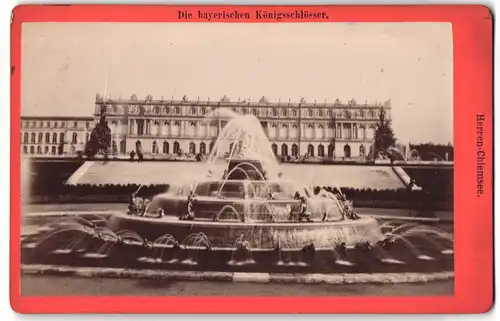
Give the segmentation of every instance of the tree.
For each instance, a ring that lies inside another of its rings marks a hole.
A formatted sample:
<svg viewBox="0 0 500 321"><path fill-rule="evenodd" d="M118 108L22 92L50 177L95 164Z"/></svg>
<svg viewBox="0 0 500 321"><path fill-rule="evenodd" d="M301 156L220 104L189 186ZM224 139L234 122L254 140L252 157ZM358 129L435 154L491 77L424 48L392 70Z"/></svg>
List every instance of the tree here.
<svg viewBox="0 0 500 321"><path fill-rule="evenodd" d="M376 125L376 128L374 136L374 142L371 153L372 158L376 158L379 153L387 154L387 150L391 147L395 147L396 139L390 124L390 120L385 120L386 111L381 107L380 113L379 120Z"/></svg>
<svg viewBox="0 0 500 321"><path fill-rule="evenodd" d="M64 142L60 142L60 143L57 148L57 151L58 155L62 155L64 152Z"/></svg>
<svg viewBox="0 0 500 321"><path fill-rule="evenodd" d="M96 155L100 153L104 155L105 159L107 159L109 155L111 143L111 131L106 120L105 113L105 106L102 106L101 115L100 121L96 125L94 129L92 130L89 141L86 143L84 153L88 158L92 158Z"/></svg>

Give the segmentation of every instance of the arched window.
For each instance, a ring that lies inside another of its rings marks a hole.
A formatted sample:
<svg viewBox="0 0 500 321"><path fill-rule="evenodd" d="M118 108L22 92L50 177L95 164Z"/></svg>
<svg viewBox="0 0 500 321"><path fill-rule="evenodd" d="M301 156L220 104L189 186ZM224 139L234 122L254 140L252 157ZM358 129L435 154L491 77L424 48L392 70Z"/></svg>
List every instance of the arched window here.
<svg viewBox="0 0 500 321"><path fill-rule="evenodd" d="M162 147L163 154L169 154L169 143L165 141L164 143L163 141L163 149Z"/></svg>
<svg viewBox="0 0 500 321"><path fill-rule="evenodd" d="M293 109L295 110L292 110L292 115L293 117L297 117L297 113L298 115L297 110Z"/></svg>
<svg viewBox="0 0 500 321"><path fill-rule="evenodd" d="M314 146L311 144L309 144L308 147L308 154L310 157L314 157Z"/></svg>
<svg viewBox="0 0 500 321"><path fill-rule="evenodd" d="M318 147L318 155L319 157L323 157L325 156L324 147L321 143Z"/></svg>
<svg viewBox="0 0 500 321"><path fill-rule="evenodd" d="M57 143L57 133L53 133L52 136L52 143L55 144Z"/></svg>
<svg viewBox="0 0 500 321"><path fill-rule="evenodd" d="M200 145L200 154L204 155L205 153L206 155L206 144L203 142L201 142Z"/></svg>
<svg viewBox="0 0 500 321"><path fill-rule="evenodd" d="M24 133L24 138L23 142L26 144L30 143L29 142L29 135L28 133Z"/></svg>
<svg viewBox="0 0 500 321"><path fill-rule="evenodd" d="M178 142L176 140L173 145L173 153L175 154L179 154L180 152L180 147Z"/></svg>
<svg viewBox="0 0 500 321"><path fill-rule="evenodd" d="M176 106L175 109L175 114L180 115L181 114L181 110L179 106Z"/></svg>
<svg viewBox="0 0 500 321"><path fill-rule="evenodd" d="M126 142L125 140L121 140L120 143L120 153L125 154L126 152ZM88 142L88 134L86 134L86 139Z"/></svg>
<svg viewBox="0 0 500 321"><path fill-rule="evenodd" d="M23 146L23 153L26 154L27 154L28 151L28 147L27 146Z"/></svg>
<svg viewBox="0 0 500 321"><path fill-rule="evenodd" d="M50 133L46 133L45 136L45 143L50 143Z"/></svg>
<svg viewBox="0 0 500 321"><path fill-rule="evenodd" d="M51 148L51 154L55 155L56 153L56 148L57 147L53 146Z"/></svg>
<svg viewBox="0 0 500 321"><path fill-rule="evenodd" d="M344 147L344 157L347 158L351 158L351 148L347 143Z"/></svg>
<svg viewBox="0 0 500 321"><path fill-rule="evenodd" d="M331 142L328 146L328 157L334 157L335 147L336 146L332 143Z"/></svg>
<svg viewBox="0 0 500 321"><path fill-rule="evenodd" d="M298 146L297 144L293 144L292 147L292 155L293 157L297 157L299 156L298 153Z"/></svg>
<svg viewBox="0 0 500 321"><path fill-rule="evenodd" d="M43 133L39 133L38 136L38 142L40 145L43 141Z"/></svg>
<svg viewBox="0 0 500 321"><path fill-rule="evenodd" d="M34 146L31 146L30 149L30 154L34 154L35 153L35 149Z"/></svg>
<svg viewBox="0 0 500 321"><path fill-rule="evenodd" d="M157 142L155 141L153 141L152 148L152 152L153 154L157 154L158 153L158 149Z"/></svg>
<svg viewBox="0 0 500 321"><path fill-rule="evenodd" d="M64 143L65 139L65 135L64 133L60 133L59 137L59 141L60 143Z"/></svg>
<svg viewBox="0 0 500 321"><path fill-rule="evenodd" d="M273 109L272 112L273 117L277 117L278 115L278 111L275 109Z"/></svg>
<svg viewBox="0 0 500 321"><path fill-rule="evenodd" d="M308 115L309 117L313 117L313 112L310 108L308 111Z"/></svg>
<svg viewBox="0 0 500 321"><path fill-rule="evenodd" d="M288 146L286 144L282 144L281 149L281 156L286 156L284 157L288 156Z"/></svg>
<svg viewBox="0 0 500 321"><path fill-rule="evenodd" d="M189 154L195 154L196 152L196 146L194 142L190 142L189 147Z"/></svg>
<svg viewBox="0 0 500 321"><path fill-rule="evenodd" d="M37 154L42 154L42 150L41 146L37 146Z"/></svg>
<svg viewBox="0 0 500 321"><path fill-rule="evenodd" d="M77 140L78 136L77 138L77 133L73 133L72 136L72 144L77 144Z"/></svg>
<svg viewBox="0 0 500 321"><path fill-rule="evenodd" d="M31 142L32 144L36 143L36 134L35 133L31 133Z"/></svg>
<svg viewBox="0 0 500 321"><path fill-rule="evenodd" d="M44 148L44 154L48 154L49 150L49 148L50 147L46 146Z"/></svg>
<svg viewBox="0 0 500 321"><path fill-rule="evenodd" d="M196 115L196 111L194 107L191 107L190 111L191 113L191 115Z"/></svg>

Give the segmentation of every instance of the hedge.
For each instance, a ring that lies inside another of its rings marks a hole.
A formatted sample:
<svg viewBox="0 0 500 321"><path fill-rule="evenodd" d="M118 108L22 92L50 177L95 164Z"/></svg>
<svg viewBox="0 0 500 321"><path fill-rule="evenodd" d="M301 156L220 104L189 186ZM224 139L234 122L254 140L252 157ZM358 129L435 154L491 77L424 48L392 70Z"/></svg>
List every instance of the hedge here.
<svg viewBox="0 0 500 321"><path fill-rule="evenodd" d="M450 210L453 206L453 198L449 195L439 195L422 191L409 191L405 189L391 190L356 189L350 188L340 188L346 197L354 202L354 206L363 207L405 208L422 209ZM50 190L44 189L32 192L29 199L30 203L65 203L69 202L82 203L125 203L130 201L131 194L138 190L140 185L135 184L121 185L114 185L110 184L100 185L88 185L61 185ZM143 186L139 191L138 196L149 197L168 191L169 185L164 184L160 185L155 185ZM334 187L322 187L329 191L334 191ZM320 187L315 187L315 193L319 193Z"/></svg>

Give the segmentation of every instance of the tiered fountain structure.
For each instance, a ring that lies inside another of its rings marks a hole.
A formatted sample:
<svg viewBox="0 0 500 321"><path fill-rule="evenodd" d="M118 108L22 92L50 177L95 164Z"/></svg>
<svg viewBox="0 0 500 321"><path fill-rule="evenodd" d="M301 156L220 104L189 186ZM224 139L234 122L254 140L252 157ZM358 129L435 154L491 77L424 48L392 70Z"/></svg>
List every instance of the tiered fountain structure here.
<svg viewBox="0 0 500 321"><path fill-rule="evenodd" d="M351 204L340 191L333 193L322 190L315 194L312 187L302 182L292 182L282 175L268 140L257 118L251 115L240 116L224 109L217 110L207 117L207 122L222 115L230 120L220 133L206 164L206 176L190 179L151 199L142 211L118 213L108 218L95 220L90 217L58 221L49 233L26 240L24 258L32 262L45 261L85 265L170 268L182 266L191 268L224 270L237 269L268 271L274 269L308 269L316 271L335 271L368 272L449 270L453 268L453 241L450 235L433 227L414 224L395 225L392 221L381 224L371 217L355 215Z"/></svg>

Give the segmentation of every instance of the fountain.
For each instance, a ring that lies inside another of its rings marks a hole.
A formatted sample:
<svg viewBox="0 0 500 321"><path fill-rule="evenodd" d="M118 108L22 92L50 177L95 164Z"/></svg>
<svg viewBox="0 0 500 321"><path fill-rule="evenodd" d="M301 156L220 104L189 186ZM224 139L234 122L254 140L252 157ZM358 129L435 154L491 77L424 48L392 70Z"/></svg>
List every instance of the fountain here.
<svg viewBox="0 0 500 321"><path fill-rule="evenodd" d="M114 216L108 221L113 230L130 229L149 239L156 239L167 232L177 239L182 239L186 237L185 233L195 233L202 232L207 235L213 247L232 249L241 235L248 235L247 241L252 249L270 250L275 248L279 242L285 243L292 241L298 251L312 242L316 247L326 247L333 243L341 241L353 246L359 242L376 242L383 237L375 219L367 217L350 220L349 202L342 198L342 193L335 194L323 190L315 196L310 187L287 180L279 171L279 167L269 142L257 118L251 114L232 118L221 132L208 158L206 165L206 176L171 188L168 192L155 196L148 205L145 216L138 216L123 214ZM191 213L191 219L182 219L186 214ZM308 223L298 223L302 219Z"/></svg>
<svg viewBox="0 0 500 321"><path fill-rule="evenodd" d="M145 267L155 264L159 266L182 266L192 269L250 269L257 270L310 268L321 261L335 271L369 272L374 271L410 271L432 268L439 269L444 265L434 264L445 260L449 267L453 262L453 242L451 236L439 230L415 225L408 226L382 225L370 216L357 216L350 202L338 187L334 193L323 189L316 193L304 182L294 182L283 176L268 139L258 119L252 115L239 115L216 110L230 119L220 133L206 162L206 175L185 181L152 198L142 210L114 214L109 219L88 221L82 218L56 222L56 228L43 236L30 249L43 249L45 255L37 255L37 259L50 260L55 255L74 253L76 249L89 254L91 247L82 245L86 242L93 244L92 249L101 259L98 264L106 266L124 264Z"/></svg>

